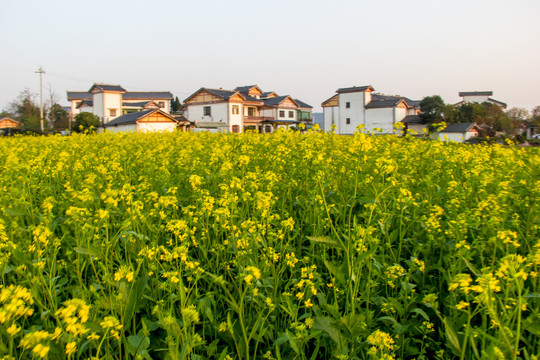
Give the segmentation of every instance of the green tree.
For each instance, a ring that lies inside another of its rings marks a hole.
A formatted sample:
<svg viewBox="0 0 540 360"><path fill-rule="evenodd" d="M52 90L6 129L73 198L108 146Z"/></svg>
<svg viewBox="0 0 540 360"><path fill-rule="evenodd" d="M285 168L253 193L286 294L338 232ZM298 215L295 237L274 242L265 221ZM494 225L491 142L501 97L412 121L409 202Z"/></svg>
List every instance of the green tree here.
<svg viewBox="0 0 540 360"><path fill-rule="evenodd" d="M53 130L60 131L69 129L69 113L63 109L61 105L55 103L50 107L49 112L49 122Z"/></svg>
<svg viewBox="0 0 540 360"><path fill-rule="evenodd" d="M180 110L182 106L181 102L179 101L178 97L175 97L175 99L171 100L171 104L170 105L171 109L171 113L178 113Z"/></svg>
<svg viewBox="0 0 540 360"><path fill-rule="evenodd" d="M36 94L32 93L28 88L19 93L18 98L9 104L9 112L22 122L22 131L28 132L41 133L40 116L40 110L35 99L36 99Z"/></svg>
<svg viewBox="0 0 540 360"><path fill-rule="evenodd" d="M94 132L100 124L100 120L98 116L88 112L81 112L75 116L74 120L74 125L73 130L80 133L87 132Z"/></svg>
<svg viewBox="0 0 540 360"><path fill-rule="evenodd" d="M420 103L420 111L419 116L430 124L438 123L444 120L444 114L446 106L442 98L438 95L432 95L424 98Z"/></svg>

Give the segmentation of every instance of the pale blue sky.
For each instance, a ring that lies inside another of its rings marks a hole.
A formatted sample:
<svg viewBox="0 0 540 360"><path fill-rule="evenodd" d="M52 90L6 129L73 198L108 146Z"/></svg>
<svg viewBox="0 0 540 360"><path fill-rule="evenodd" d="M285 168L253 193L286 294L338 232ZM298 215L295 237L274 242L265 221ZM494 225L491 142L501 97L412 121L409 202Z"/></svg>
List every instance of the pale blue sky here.
<svg viewBox="0 0 540 360"><path fill-rule="evenodd" d="M310 104L319 112L321 102L332 96L337 88L356 85L372 85L376 91L418 99L439 93L447 103L458 102L458 91L493 90L493 98L508 103L509 107L524 107L529 110L540 103L540 0L465 0L443 1L434 0L338 1L303 0L245 1L144 1L0 0L0 42L3 52L0 62L0 109L5 109L24 87L39 92L39 76L33 72L41 65L45 69L44 84L53 88L62 104L67 104L65 90L88 90L93 82L119 84L128 90L170 91L182 100L202 86L230 89L240 85L257 84L265 91L273 90L281 94L289 94Z"/></svg>

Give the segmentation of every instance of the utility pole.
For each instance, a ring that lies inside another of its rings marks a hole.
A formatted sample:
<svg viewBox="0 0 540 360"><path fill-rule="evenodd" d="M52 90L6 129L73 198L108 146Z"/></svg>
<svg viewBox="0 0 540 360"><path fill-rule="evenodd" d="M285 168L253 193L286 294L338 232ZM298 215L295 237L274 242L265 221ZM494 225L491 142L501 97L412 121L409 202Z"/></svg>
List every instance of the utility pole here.
<svg viewBox="0 0 540 360"><path fill-rule="evenodd" d="M39 70L34 73L40 73L40 120L41 130L43 134L44 132L44 125L43 106L42 86L42 76L45 72L41 66L40 66Z"/></svg>

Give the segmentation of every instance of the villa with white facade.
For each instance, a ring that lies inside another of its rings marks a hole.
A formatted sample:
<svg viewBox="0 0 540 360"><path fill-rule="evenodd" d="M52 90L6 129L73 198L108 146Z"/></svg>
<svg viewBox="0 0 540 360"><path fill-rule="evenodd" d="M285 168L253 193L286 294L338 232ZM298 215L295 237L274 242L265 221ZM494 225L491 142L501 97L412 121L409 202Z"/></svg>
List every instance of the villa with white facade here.
<svg viewBox="0 0 540 360"><path fill-rule="evenodd" d="M127 114L151 110L160 110L154 114L159 114L159 121L157 115L147 117L144 121L138 120L138 125L122 123L122 126L108 127L116 130L121 129L131 131L144 129L149 132L151 128L157 131L168 131L175 128L177 124L174 117L169 116L170 110L170 102L173 98L172 93L163 91L159 92L129 92L119 85L103 84L94 83L88 92L72 91L67 91L67 98L71 103L71 117L82 112L89 112L97 115L100 119L102 124L101 128L106 129L108 124L114 120ZM149 123L153 122L152 121L160 122L153 125ZM165 122L170 122L170 124L162 124ZM144 126L140 125L144 122Z"/></svg>
<svg viewBox="0 0 540 360"><path fill-rule="evenodd" d="M353 134L359 125L363 125L366 131L387 134L395 133L396 124L401 122L406 129L421 132L426 126L425 122L418 116L420 102L402 96L374 93L374 87L369 86L358 86L338 89L335 95L322 103L325 130L335 129L337 134Z"/></svg>
<svg viewBox="0 0 540 360"><path fill-rule="evenodd" d="M310 124L312 120L312 107L305 103L288 95L280 96L274 92L264 92L256 85L238 87L233 90L215 89L203 87L184 100L184 116L195 126L194 131L201 130L215 132L242 132L246 130L254 130L267 133L272 132L279 127L297 126L302 123Z"/></svg>
<svg viewBox="0 0 540 360"><path fill-rule="evenodd" d="M455 104L456 105L467 103L482 103L486 102L491 103L497 105L503 109L507 109L507 104L503 102L491 98L494 92L490 91L475 91L471 92L459 92L459 95L463 100Z"/></svg>

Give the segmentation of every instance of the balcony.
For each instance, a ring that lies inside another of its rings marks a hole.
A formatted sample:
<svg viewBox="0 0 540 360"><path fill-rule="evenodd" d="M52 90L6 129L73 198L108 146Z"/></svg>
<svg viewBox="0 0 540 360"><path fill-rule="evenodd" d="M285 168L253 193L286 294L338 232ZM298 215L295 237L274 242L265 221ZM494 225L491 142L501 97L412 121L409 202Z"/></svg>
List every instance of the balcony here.
<svg viewBox="0 0 540 360"><path fill-rule="evenodd" d="M276 119L274 117L262 116L244 116L243 121L244 119L244 124L258 124L268 120L272 120Z"/></svg>

